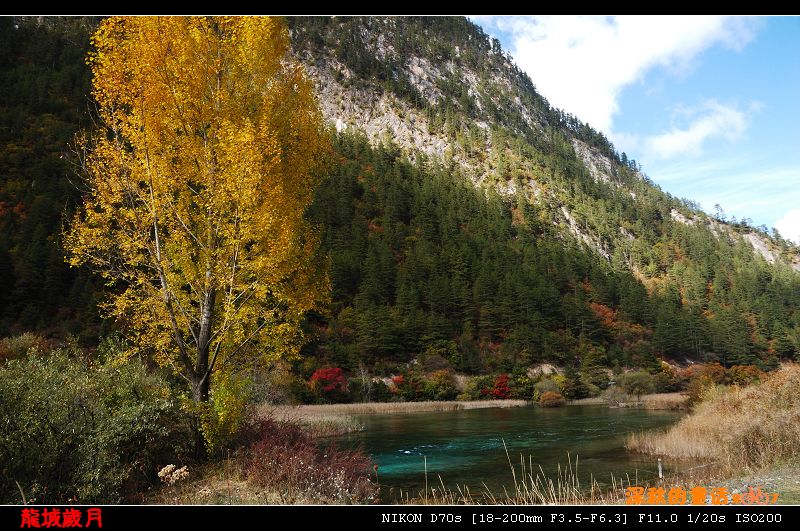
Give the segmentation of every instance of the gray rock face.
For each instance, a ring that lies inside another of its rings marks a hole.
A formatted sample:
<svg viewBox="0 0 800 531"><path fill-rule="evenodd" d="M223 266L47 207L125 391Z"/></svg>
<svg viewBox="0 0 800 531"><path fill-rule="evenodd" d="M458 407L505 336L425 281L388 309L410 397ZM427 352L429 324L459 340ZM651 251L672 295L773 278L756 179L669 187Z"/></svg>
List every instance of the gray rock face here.
<svg viewBox="0 0 800 531"><path fill-rule="evenodd" d="M573 193L568 189L559 189L537 175L537 169L545 167L542 161L527 160L525 168L514 178L502 175L497 162L506 146L497 142L505 135L545 144L560 141L551 139L553 113L546 110L548 105L536 92L530 80L516 68L511 57L494 47L484 51L477 62L469 38L464 47L448 42L426 50L399 53L395 46L397 33L404 31L395 18L368 18L356 25L361 52L385 65L394 79L404 79L414 96L400 95L378 79L366 79L341 62L329 48L294 51L316 83L322 111L327 121L338 131L350 130L361 131L373 144L388 143L396 145L414 161L421 155L458 169L478 187L489 188L512 200L521 194L530 202L550 211L553 225L561 227L562 237L576 239L608 260L616 247L627 247L638 238L636 233L625 227L604 229L585 217L580 205L565 206L564 196ZM598 185L610 187L635 201L640 201L641 186L619 177L622 166L602 151L580 138L583 124L562 113L560 118L566 140L586 172ZM800 255L788 260L774 251L768 238L754 233L738 234L728 225L709 218L703 214L687 215L672 207L668 219L681 225L705 227L716 237L748 242L755 253L771 263L785 263L800 272ZM455 109L459 116L456 126L436 111L443 108ZM651 183L635 166L626 169L643 185ZM426 29L423 35L415 35L415 42L435 41L436 35Z"/></svg>

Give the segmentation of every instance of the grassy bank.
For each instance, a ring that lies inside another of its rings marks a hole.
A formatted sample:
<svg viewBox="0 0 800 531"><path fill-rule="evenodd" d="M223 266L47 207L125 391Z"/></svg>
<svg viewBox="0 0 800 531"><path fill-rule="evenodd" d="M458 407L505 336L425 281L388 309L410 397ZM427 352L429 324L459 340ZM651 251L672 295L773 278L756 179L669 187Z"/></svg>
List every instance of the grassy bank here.
<svg viewBox="0 0 800 531"><path fill-rule="evenodd" d="M744 388L735 387L710 389L704 399L693 412L665 432L631 434L626 445L631 450L670 457L701 460L718 465L722 470L734 473L763 469L796 458L800 449L800 365L790 364L769 375L762 383Z"/></svg>
<svg viewBox="0 0 800 531"><path fill-rule="evenodd" d="M237 440L225 454L218 455L213 462L192 466L178 479L162 477L162 486L147 497L146 502L160 504L366 504L378 501L379 492L372 461L360 448L340 448L329 441L318 441L298 424L270 418L261 418L250 422L240 430Z"/></svg>
<svg viewBox="0 0 800 531"><path fill-rule="evenodd" d="M621 406L611 406L614 407L626 407L653 410L684 410L688 408L688 396L678 392L672 392L670 393L656 393L644 395L637 402L632 396L630 401ZM594 397L570 401L568 405L607 405L608 401L603 396Z"/></svg>

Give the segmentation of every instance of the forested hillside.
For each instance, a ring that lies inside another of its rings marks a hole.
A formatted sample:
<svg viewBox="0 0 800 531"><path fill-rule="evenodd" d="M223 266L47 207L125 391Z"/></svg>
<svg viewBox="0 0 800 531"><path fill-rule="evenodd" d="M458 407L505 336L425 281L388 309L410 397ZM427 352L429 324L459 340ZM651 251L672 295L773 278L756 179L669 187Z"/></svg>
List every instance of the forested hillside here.
<svg viewBox="0 0 800 531"><path fill-rule="evenodd" d="M657 368L659 359L717 361L725 365L755 364L768 369L800 349L800 274L795 270L797 248L743 222L731 224L704 214L692 202L671 197L655 186L626 154L619 154L603 135L563 111L552 108L498 46L478 28L463 18L365 19L288 19L296 54L317 79L321 107L330 121L335 160L309 214L323 229L323 250L329 254L333 301L327 313L308 317L308 327L316 338L304 351L310 361L297 368L306 379L316 367L340 367L354 373L361 367L373 374L387 375L422 357L465 373L511 372L545 361L583 371L591 381L594 368L621 366ZM60 243L62 223L82 194L71 144L77 131L91 124L89 77L84 60L95 21L86 19L4 19L0 20L0 289L3 307L0 334L6 336L32 330L60 339L72 334L91 346L106 331L95 308L102 286L87 273L67 268Z"/></svg>
<svg viewBox="0 0 800 531"><path fill-rule="evenodd" d="M337 208L323 208L333 263L334 294L345 317L332 320L353 331L350 360L380 358L393 351L408 359L418 352L446 350L457 367L508 370L540 361L582 365L649 364L657 357L680 361L718 360L726 365L755 363L772 367L780 357L791 357L799 345L797 247L743 221L729 224L704 214L693 202L672 197L653 184L634 160L617 152L604 136L564 111L552 108L496 42L464 18L369 19L365 18L290 19L297 54L317 76L324 111L340 131L362 131L379 147L356 170L349 155L350 185L339 170L327 186L336 188ZM369 158L400 161L399 152L422 163L412 166L394 163L384 170ZM356 198L346 219L341 204L349 194ZM329 197L327 187L320 192L320 205ZM335 341L337 353L349 341ZM402 167L420 181L403 177ZM357 161L369 153L361 148Z"/></svg>
<svg viewBox="0 0 800 531"><path fill-rule="evenodd" d="M81 194L70 146L80 128L90 126L90 79L85 59L95 22L91 20L54 18L33 19L2 17L0 23L0 183L0 332L4 336L27 330L34 330L63 337L68 334L88 336L96 340L98 320L95 306L98 284L87 274L70 269L64 262L64 252L59 243L64 214L73 209Z"/></svg>
<svg viewBox="0 0 800 531"><path fill-rule="evenodd" d="M553 224L542 220L536 207L520 196L511 199L478 189L463 175L434 161L408 162L395 147L369 148L364 137L345 135L337 139L340 163L320 192L311 214L325 226L325 248L330 254L334 301L331 318L323 329L317 352L329 363L355 370L360 361L372 364L408 362L420 354L442 356L461 372L511 371L544 361L587 368L602 366L658 367L657 357L684 363L688 360L772 366L781 358L794 355L798 275L786 267L779 269L754 256L750 249L695 225L672 224L669 235L657 238L682 255L680 259L663 263L664 269L651 277L619 267L575 239L562 238Z"/></svg>

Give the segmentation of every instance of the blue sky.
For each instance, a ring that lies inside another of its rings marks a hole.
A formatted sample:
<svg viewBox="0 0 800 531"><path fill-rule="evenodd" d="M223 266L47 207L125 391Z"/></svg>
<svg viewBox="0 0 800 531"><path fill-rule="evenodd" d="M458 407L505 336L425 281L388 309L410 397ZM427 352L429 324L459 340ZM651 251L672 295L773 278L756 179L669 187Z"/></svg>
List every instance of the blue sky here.
<svg viewBox="0 0 800 531"><path fill-rule="evenodd" d="M748 218L755 224L778 228L782 235L800 243L800 18L698 17L487 17L470 17L491 35L497 37L548 100L606 133L618 149L642 164L644 172L669 193L696 201L709 213L720 203L727 217Z"/></svg>

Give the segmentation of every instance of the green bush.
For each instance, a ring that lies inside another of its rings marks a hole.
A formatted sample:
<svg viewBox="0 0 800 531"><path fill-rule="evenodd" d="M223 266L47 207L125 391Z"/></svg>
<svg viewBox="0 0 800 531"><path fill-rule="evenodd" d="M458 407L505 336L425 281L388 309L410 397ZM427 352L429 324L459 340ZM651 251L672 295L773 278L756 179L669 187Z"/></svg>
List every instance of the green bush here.
<svg viewBox="0 0 800 531"><path fill-rule="evenodd" d="M529 377L524 373L518 373L513 375L510 383L511 389L511 397L515 399L531 400L534 394L534 380Z"/></svg>
<svg viewBox="0 0 800 531"><path fill-rule="evenodd" d="M423 385L423 398L426 400L451 400L455 399L458 393L452 371L446 369L442 369L434 372L425 379Z"/></svg>
<svg viewBox="0 0 800 531"><path fill-rule="evenodd" d="M494 378L490 376L476 376L468 379L462 393L457 396L458 400L466 401L486 399L487 397L481 394L481 391L485 388L490 387L493 383Z"/></svg>
<svg viewBox="0 0 800 531"><path fill-rule="evenodd" d="M598 386L584 380L583 383L585 389L588 397L594 397L598 396L602 393L602 389Z"/></svg>
<svg viewBox="0 0 800 531"><path fill-rule="evenodd" d="M84 503L135 501L134 494L142 491L145 485L156 480L159 467L176 461L191 438L190 431L177 404L163 380L147 373L146 368L138 361L89 367L62 349L45 355L29 354L29 359L9 361L0 371L0 451L0 502L19 504L22 490L29 503L63 503L71 499Z"/></svg>
<svg viewBox="0 0 800 531"><path fill-rule="evenodd" d="M590 397L592 391L574 367L568 365L563 376L562 395L568 399L575 400Z"/></svg>
<svg viewBox="0 0 800 531"><path fill-rule="evenodd" d="M627 394L632 395L637 397L637 401L641 401L641 396L647 394L652 393L655 389L655 384L654 377L646 371L636 371L622 374L617 377L617 382Z"/></svg>
<svg viewBox="0 0 800 531"><path fill-rule="evenodd" d="M425 400L425 381L423 377L417 373L411 372L403 376L402 383L398 387L398 396L402 398L405 401L416 401Z"/></svg>
<svg viewBox="0 0 800 531"><path fill-rule="evenodd" d="M49 345L48 341L42 337L28 332L17 336L0 339L0 361L15 359L21 359L27 356L29 352L33 353L46 351Z"/></svg>
<svg viewBox="0 0 800 531"><path fill-rule="evenodd" d="M599 394L600 390L607 388L610 381L608 371L607 369L600 367L593 367L583 371L581 375L585 385L589 388L589 394L592 395Z"/></svg>
<svg viewBox="0 0 800 531"><path fill-rule="evenodd" d="M455 341L437 340L427 345L424 352L418 356L417 360L423 371L428 372L432 372L444 369L448 369L451 365L449 360L457 360L459 356L458 346Z"/></svg>
<svg viewBox="0 0 800 531"><path fill-rule="evenodd" d="M372 382L372 386L370 400L376 402L388 402L392 400L393 396L390 388L383 380L377 380Z"/></svg>

